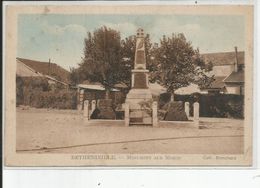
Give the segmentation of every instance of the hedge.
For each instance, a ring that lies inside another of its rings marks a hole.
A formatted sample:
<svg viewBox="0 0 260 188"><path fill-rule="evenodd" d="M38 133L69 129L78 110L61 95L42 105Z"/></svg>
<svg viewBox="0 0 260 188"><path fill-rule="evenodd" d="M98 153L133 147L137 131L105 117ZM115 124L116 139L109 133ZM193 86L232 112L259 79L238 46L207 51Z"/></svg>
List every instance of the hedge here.
<svg viewBox="0 0 260 188"><path fill-rule="evenodd" d="M36 78L28 77L24 78L20 77L17 77L16 82L16 104L19 105L27 105L32 107L41 108L46 108L69 109L76 109L77 107L77 95L76 91L70 91L66 89L54 89L50 87L47 80L43 78Z"/></svg>
<svg viewBox="0 0 260 188"><path fill-rule="evenodd" d="M240 95L226 94L218 94L214 95L202 94L196 94L192 95L175 95L174 99L177 101L189 102L190 104L190 114L193 115L193 103L197 100L200 104L200 116L205 117L211 117L232 118L240 118L240 119L244 118L244 96ZM160 95L159 104L159 108L160 108L170 101L170 95L169 93L165 93Z"/></svg>

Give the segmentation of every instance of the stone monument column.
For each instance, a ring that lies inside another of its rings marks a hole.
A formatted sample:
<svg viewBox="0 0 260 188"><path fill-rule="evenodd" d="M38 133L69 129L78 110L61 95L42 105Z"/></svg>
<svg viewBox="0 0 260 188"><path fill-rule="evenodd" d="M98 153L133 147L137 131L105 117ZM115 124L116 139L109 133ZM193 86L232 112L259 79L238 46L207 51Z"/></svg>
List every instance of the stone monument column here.
<svg viewBox="0 0 260 188"><path fill-rule="evenodd" d="M126 101L129 105L130 115L129 113L130 119L130 124L152 124L152 117L151 119L152 114L148 112L150 110L147 110L143 109L142 105L139 105L143 102L152 102L152 95L150 91L148 86L149 82L148 77L149 72L146 68L145 42L144 41L144 33L143 29L139 28L137 31L136 40L136 46L135 55L134 68L132 71L132 82L131 86L132 86L129 92L126 97Z"/></svg>
<svg viewBox="0 0 260 188"><path fill-rule="evenodd" d="M141 28L137 30L136 43L135 57L134 66L134 70L132 70L132 78L133 88L140 89L147 89L148 87L148 70L146 70L146 60L145 49L144 36L144 32Z"/></svg>

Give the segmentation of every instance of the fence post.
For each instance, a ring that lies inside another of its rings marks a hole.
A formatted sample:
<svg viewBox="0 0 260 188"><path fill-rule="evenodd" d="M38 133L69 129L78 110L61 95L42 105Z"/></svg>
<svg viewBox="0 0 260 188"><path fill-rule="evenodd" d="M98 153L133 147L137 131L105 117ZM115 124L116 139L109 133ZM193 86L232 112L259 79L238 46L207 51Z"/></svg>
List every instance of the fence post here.
<svg viewBox="0 0 260 188"><path fill-rule="evenodd" d="M84 89L80 89L79 92L79 97L78 110L83 110L83 106L84 94Z"/></svg>
<svg viewBox="0 0 260 188"><path fill-rule="evenodd" d="M83 114L84 122L88 122L89 118L89 102L90 101L86 100L84 102L84 109Z"/></svg>
<svg viewBox="0 0 260 188"><path fill-rule="evenodd" d="M196 102L194 104L193 114L194 118L194 125L197 127L199 127L199 104L200 103Z"/></svg>
<svg viewBox="0 0 260 188"><path fill-rule="evenodd" d="M127 103L124 104L125 116L125 126L129 126L129 120L130 122L129 113L129 104Z"/></svg>
<svg viewBox="0 0 260 188"><path fill-rule="evenodd" d="M96 108L96 102L97 101L93 100L91 102L91 112L89 113L89 117L90 117Z"/></svg>
<svg viewBox="0 0 260 188"><path fill-rule="evenodd" d="M155 100L152 105L152 123L154 127L158 126L158 116L157 107L157 103Z"/></svg>
<svg viewBox="0 0 260 188"><path fill-rule="evenodd" d="M187 116L188 119L190 116L190 106L189 102L185 102L185 112Z"/></svg>

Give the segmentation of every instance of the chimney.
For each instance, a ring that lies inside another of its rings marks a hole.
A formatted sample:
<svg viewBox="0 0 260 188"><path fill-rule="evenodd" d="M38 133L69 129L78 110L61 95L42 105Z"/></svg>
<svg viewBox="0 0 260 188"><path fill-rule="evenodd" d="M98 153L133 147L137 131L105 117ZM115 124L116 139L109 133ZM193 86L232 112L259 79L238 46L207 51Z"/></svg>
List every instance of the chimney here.
<svg viewBox="0 0 260 188"><path fill-rule="evenodd" d="M237 48L235 45L235 61L234 68L234 72L238 72L238 57Z"/></svg>
<svg viewBox="0 0 260 188"><path fill-rule="evenodd" d="M49 60L48 71L48 75L50 75L51 62L51 61L50 57Z"/></svg>

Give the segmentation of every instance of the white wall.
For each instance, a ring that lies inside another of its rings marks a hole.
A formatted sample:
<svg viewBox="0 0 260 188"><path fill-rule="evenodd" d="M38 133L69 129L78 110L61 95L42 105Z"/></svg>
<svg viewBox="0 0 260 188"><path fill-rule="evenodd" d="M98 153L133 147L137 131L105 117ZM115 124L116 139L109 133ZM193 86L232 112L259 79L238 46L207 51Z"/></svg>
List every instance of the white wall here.
<svg viewBox="0 0 260 188"><path fill-rule="evenodd" d="M226 86L227 94L235 94L240 95L240 86Z"/></svg>
<svg viewBox="0 0 260 188"><path fill-rule="evenodd" d="M223 65L221 66L214 66L212 71L215 76L226 76L230 75L233 71L234 67L234 65Z"/></svg>

